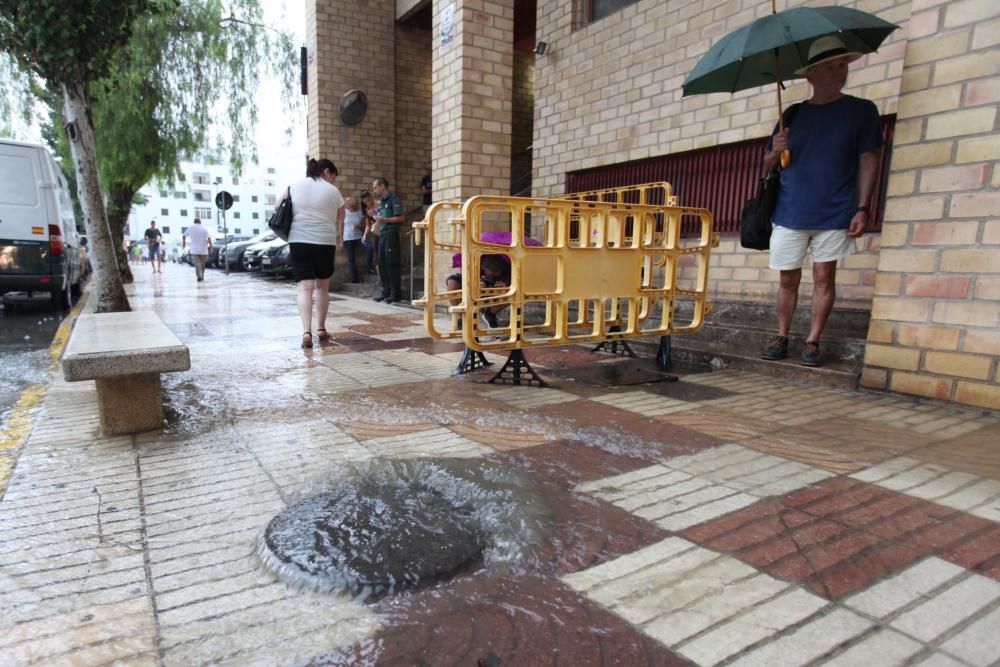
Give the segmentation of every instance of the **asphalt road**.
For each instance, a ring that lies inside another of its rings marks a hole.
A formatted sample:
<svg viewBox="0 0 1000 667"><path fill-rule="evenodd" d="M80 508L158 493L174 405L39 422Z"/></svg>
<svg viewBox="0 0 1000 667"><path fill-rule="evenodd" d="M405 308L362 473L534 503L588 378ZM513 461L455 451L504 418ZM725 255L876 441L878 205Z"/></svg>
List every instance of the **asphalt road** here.
<svg viewBox="0 0 1000 667"><path fill-rule="evenodd" d="M45 382L50 360L48 349L66 312L53 310L50 297L46 294L31 298L23 294L8 294L0 298L0 429L5 422L11 408L15 405L24 389L32 384Z"/></svg>

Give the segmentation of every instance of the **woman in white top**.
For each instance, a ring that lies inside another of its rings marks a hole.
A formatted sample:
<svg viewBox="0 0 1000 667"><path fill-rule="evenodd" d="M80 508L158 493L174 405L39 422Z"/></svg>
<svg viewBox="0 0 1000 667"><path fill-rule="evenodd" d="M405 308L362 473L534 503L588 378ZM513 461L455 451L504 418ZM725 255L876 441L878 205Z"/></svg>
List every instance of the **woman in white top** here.
<svg viewBox="0 0 1000 667"><path fill-rule="evenodd" d="M356 258L356 250L362 246L362 239L365 229L365 221L364 212L361 207L353 197L349 196L345 198L345 208L342 243L347 254L348 266L352 283L359 283L359 279Z"/></svg>
<svg viewBox="0 0 1000 667"><path fill-rule="evenodd" d="M320 341L329 339L325 324L329 303L329 282L334 270L335 249L342 235L344 199L334 182L339 173L335 165L328 159L309 159L306 178L291 185L289 189L292 203L293 217L289 235L290 259L297 284L297 304L303 327L302 348L312 348L312 311L315 292L317 333Z"/></svg>

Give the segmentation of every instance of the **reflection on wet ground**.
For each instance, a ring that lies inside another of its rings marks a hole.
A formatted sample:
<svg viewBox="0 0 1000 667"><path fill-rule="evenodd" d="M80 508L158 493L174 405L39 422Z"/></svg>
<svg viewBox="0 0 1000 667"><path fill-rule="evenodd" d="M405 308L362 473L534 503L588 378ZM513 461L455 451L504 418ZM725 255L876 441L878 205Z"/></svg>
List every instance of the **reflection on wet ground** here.
<svg viewBox="0 0 1000 667"><path fill-rule="evenodd" d="M451 378L462 344L427 339L419 312L355 298L333 301L327 324L332 340L303 352L292 286L214 272L196 284L192 272L168 265L163 276L138 276L137 301L156 311L191 349L192 370L164 376L167 406L165 429L132 437L102 438L96 431L94 387L55 381L2 504L0 663L40 662L198 664L429 665L665 665L729 663L817 664L840 657L846 665L898 635L904 660L1000 660L992 635L981 630L995 619L1000 587L1000 422L993 417L891 397L850 392L726 370L674 369L679 381L619 385L616 379L658 375L653 363L595 354L583 346L529 350L526 355L551 388L511 387L484 383L504 358L488 354L493 369ZM340 583L354 595L315 592L340 587L275 575L269 554L257 555L268 525L286 509L325 493L321 507L355 519L353 534L316 527L279 559L320 570L326 566L298 547L320 544L340 576L374 564L393 577ZM426 568L416 552L435 551L443 522L462 534L463 558ZM922 604L939 604L943 633L924 639L900 620ZM905 601L880 613L863 596ZM937 582L913 598L912 580ZM379 585L399 592L359 599ZM413 588L396 584L411 577L428 579ZM443 520L416 512L430 504Z"/></svg>
<svg viewBox="0 0 1000 667"><path fill-rule="evenodd" d="M22 391L29 385L45 383L51 360L47 351L64 314L52 309L51 297L47 294L30 297L22 293L12 293L1 296L0 309L0 428L5 422L8 412L17 401Z"/></svg>

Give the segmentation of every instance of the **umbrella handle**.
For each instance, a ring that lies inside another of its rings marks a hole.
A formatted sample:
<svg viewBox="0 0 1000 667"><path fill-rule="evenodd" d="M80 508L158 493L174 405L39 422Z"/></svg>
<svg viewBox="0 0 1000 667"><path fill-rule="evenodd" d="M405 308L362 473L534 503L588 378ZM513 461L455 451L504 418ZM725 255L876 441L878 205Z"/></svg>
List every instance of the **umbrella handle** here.
<svg viewBox="0 0 1000 667"><path fill-rule="evenodd" d="M791 155L790 150L786 149L781 152L780 158L780 162L783 169L787 168L791 163Z"/></svg>

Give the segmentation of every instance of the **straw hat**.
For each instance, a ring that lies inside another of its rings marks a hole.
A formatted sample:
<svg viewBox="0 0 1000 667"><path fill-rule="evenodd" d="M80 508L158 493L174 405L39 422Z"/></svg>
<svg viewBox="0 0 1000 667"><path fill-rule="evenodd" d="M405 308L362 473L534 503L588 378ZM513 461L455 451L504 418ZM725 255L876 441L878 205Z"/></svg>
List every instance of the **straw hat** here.
<svg viewBox="0 0 1000 667"><path fill-rule="evenodd" d="M835 35L827 35L817 39L810 45L807 62L805 66L795 71L796 75L803 75L809 68L831 60L844 58L849 63L861 58L863 54L859 52L848 51L842 40Z"/></svg>

